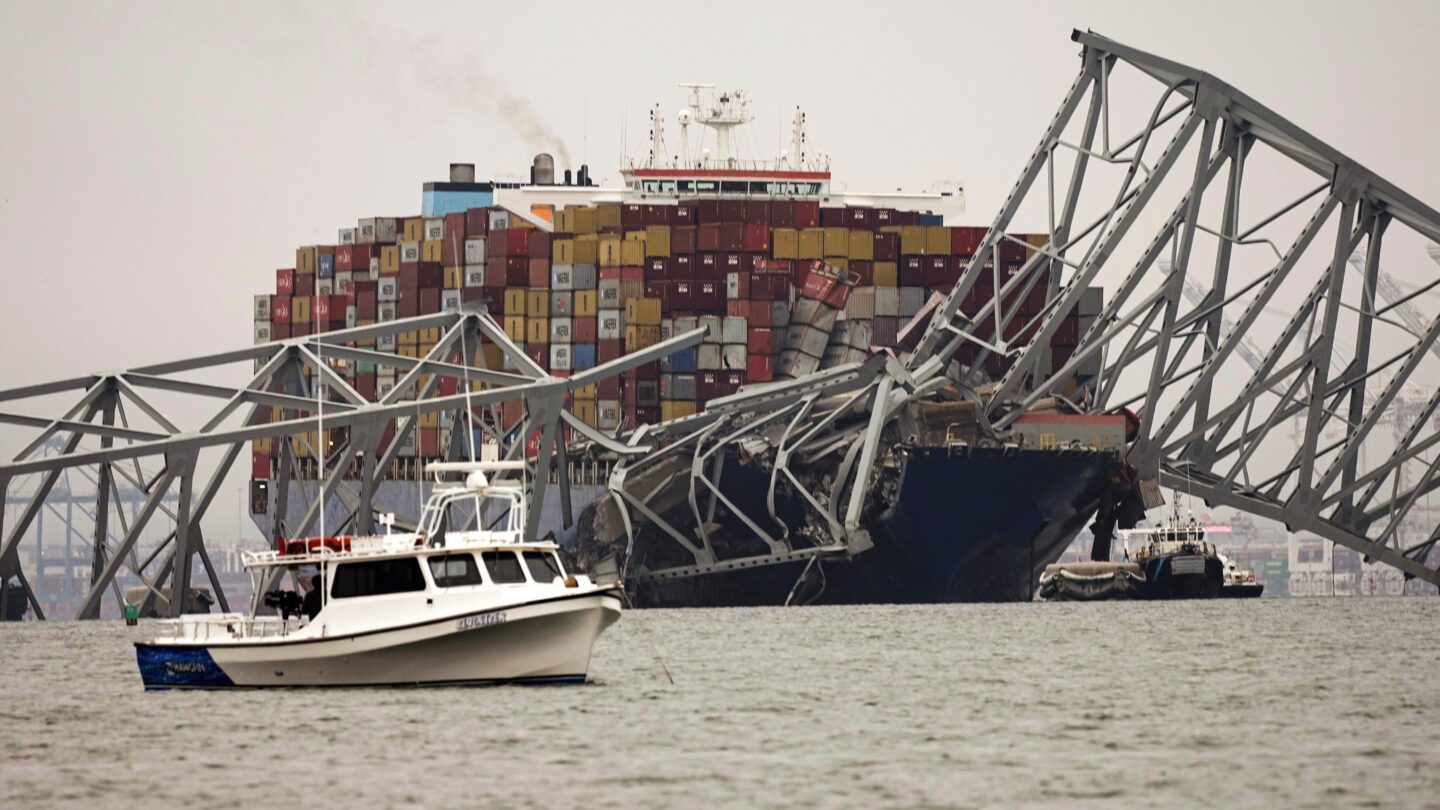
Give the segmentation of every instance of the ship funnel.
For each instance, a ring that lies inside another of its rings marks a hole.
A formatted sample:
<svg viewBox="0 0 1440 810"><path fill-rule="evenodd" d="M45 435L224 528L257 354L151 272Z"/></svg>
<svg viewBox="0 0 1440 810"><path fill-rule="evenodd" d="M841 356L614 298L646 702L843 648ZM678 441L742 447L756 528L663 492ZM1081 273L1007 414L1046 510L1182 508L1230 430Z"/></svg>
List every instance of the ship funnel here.
<svg viewBox="0 0 1440 810"><path fill-rule="evenodd" d="M590 186L591 184L589 176L588 164L582 164L578 170L577 185L582 186Z"/></svg>
<svg viewBox="0 0 1440 810"><path fill-rule="evenodd" d="M572 172L569 168L564 171L564 186L572 186Z"/></svg>
<svg viewBox="0 0 1440 810"><path fill-rule="evenodd" d="M475 180L475 169L474 164L452 163L449 166L449 180L453 183L473 183Z"/></svg>
<svg viewBox="0 0 1440 810"><path fill-rule="evenodd" d="M553 156L547 153L540 153L535 156L532 164L530 180L532 185L553 185L555 176L555 165Z"/></svg>

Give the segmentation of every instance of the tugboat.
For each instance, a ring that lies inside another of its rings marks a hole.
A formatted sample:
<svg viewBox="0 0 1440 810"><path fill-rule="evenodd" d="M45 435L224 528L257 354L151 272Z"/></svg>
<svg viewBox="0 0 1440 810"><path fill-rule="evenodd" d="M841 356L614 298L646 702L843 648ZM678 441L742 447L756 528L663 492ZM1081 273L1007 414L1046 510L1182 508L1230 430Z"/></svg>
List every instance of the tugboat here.
<svg viewBox="0 0 1440 810"><path fill-rule="evenodd" d="M1223 582L1219 595L1222 598L1257 598L1263 594L1264 582L1259 582L1253 570L1241 569L1235 561L1221 554L1221 559L1224 565Z"/></svg>
<svg viewBox="0 0 1440 810"><path fill-rule="evenodd" d="M428 464L437 482L422 514L420 531L363 537L324 537L280 541L276 549L242 555L258 586L248 613L192 614L162 623L162 637L136 644L138 667L146 689L362 686L427 686L508 683L580 683L586 680L593 641L621 615L621 584L599 584L563 569L555 542L524 542L525 489L522 481L491 481L490 474L523 469L523 462L475 461ZM307 590L264 590L288 572ZM494 515L500 528L447 531L473 517L477 526ZM463 481L442 481L446 474L461 474ZM280 615L261 615L261 603Z"/></svg>
<svg viewBox="0 0 1440 810"><path fill-rule="evenodd" d="M1186 522L1173 513L1161 527L1126 530L1119 532L1126 542L1133 538L1141 540L1143 544L1133 558L1145 576L1145 596L1152 599L1205 599L1218 597L1224 580L1224 566L1213 543L1207 540L1203 526L1192 517Z"/></svg>

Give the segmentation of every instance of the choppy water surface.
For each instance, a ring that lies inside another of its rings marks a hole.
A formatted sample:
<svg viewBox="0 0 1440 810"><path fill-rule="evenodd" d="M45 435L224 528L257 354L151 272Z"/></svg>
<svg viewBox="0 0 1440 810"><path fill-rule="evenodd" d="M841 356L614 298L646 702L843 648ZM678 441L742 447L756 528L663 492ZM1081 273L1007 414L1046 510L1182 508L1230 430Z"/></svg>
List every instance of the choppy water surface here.
<svg viewBox="0 0 1440 810"><path fill-rule="evenodd" d="M995 605L655 611L629 612L596 646L590 685L577 687L146 694L141 690L129 642L149 632L144 625L56 623L0 626L0 806L347 806L363 801L375 806L1012 806L1018 804L1424 806L1440 803L1440 599L1408 598L1081 605ZM658 649L675 679L671 686L655 657Z"/></svg>

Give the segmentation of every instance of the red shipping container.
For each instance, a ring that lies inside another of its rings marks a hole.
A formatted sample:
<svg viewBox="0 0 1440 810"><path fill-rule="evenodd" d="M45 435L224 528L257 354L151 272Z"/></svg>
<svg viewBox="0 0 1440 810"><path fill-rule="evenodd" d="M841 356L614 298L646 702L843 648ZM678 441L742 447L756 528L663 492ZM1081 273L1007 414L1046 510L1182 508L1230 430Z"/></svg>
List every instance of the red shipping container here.
<svg viewBox="0 0 1440 810"><path fill-rule="evenodd" d="M718 221L724 224L743 224L745 220L745 201L738 199L720 199L719 204L719 214Z"/></svg>
<svg viewBox="0 0 1440 810"><path fill-rule="evenodd" d="M694 208L694 220L692 224L700 225L720 222L720 213L719 200L706 199L686 202Z"/></svg>
<svg viewBox="0 0 1440 810"><path fill-rule="evenodd" d="M528 234L527 249L527 255L533 259L544 259L548 262L551 257L551 237L549 233L539 229L531 229L524 232ZM463 241L461 247L463 252Z"/></svg>
<svg viewBox="0 0 1440 810"><path fill-rule="evenodd" d="M354 387L357 393L361 394L367 401L374 401L376 394L376 375L372 373L365 374L357 374L354 381Z"/></svg>
<svg viewBox="0 0 1440 810"><path fill-rule="evenodd" d="M697 228L697 250L701 252L716 252L720 250L720 223L704 223Z"/></svg>
<svg viewBox="0 0 1440 810"><path fill-rule="evenodd" d="M695 222L695 207L683 204L674 207L673 216L673 224L678 226L681 225L693 225Z"/></svg>
<svg viewBox="0 0 1440 810"><path fill-rule="evenodd" d="M670 309L671 305L669 297L669 292L672 286L670 282L662 279L658 279L645 282L645 297L649 298L658 299L661 303L662 312Z"/></svg>
<svg viewBox="0 0 1440 810"><path fill-rule="evenodd" d="M349 304L347 296L337 295L322 295L315 297L313 304L315 319L323 324L338 321L343 325L346 315L346 309Z"/></svg>
<svg viewBox="0 0 1440 810"><path fill-rule="evenodd" d="M749 273L742 271L728 274L726 291L727 299L752 299L752 277Z"/></svg>
<svg viewBox="0 0 1440 810"><path fill-rule="evenodd" d="M747 334L747 342L748 352L753 355L772 355L776 350L775 330L768 327L752 327Z"/></svg>
<svg viewBox="0 0 1440 810"><path fill-rule="evenodd" d="M895 225L895 209L889 208L873 208L873 219L872 226L876 229Z"/></svg>
<svg viewBox="0 0 1440 810"><path fill-rule="evenodd" d="M529 235L532 229L511 228L504 231L497 235L499 237L487 241L487 251L493 251L493 255L508 256L527 256L529 249Z"/></svg>
<svg viewBox="0 0 1440 810"><path fill-rule="evenodd" d="M278 269L276 272L276 293L280 295L292 295L294 292L295 273L293 269Z"/></svg>
<svg viewBox="0 0 1440 810"><path fill-rule="evenodd" d="M420 314L430 314L440 312L440 289L431 287L422 287L418 292L418 298Z"/></svg>
<svg viewBox="0 0 1440 810"><path fill-rule="evenodd" d="M828 227L841 228L846 227L846 209L826 207L820 210L820 223L821 227Z"/></svg>
<svg viewBox="0 0 1440 810"><path fill-rule="evenodd" d="M649 226L654 225L656 226L672 224L673 216L676 206L670 205L655 205L646 205L644 211L644 217L645 225Z"/></svg>
<svg viewBox="0 0 1440 810"><path fill-rule="evenodd" d="M419 291L411 288L399 287L396 304L397 316L401 318L417 317L420 313Z"/></svg>
<svg viewBox="0 0 1440 810"><path fill-rule="evenodd" d="M525 354L542 369L549 371L550 348L548 344L536 345L526 344L525 349Z"/></svg>
<svg viewBox="0 0 1440 810"><path fill-rule="evenodd" d="M268 453L260 452L252 452L252 479L260 480L269 479L271 476L271 460Z"/></svg>
<svg viewBox="0 0 1440 810"><path fill-rule="evenodd" d="M288 339L292 337L291 324L287 323L280 324L272 323L271 332L271 341Z"/></svg>
<svg viewBox="0 0 1440 810"><path fill-rule="evenodd" d="M291 298L288 296L274 296L271 300L271 319L272 325L285 324L289 324L291 320Z"/></svg>
<svg viewBox="0 0 1440 810"><path fill-rule="evenodd" d="M615 267L603 266L599 268L599 281L617 281L621 280L620 267Z"/></svg>
<svg viewBox="0 0 1440 810"><path fill-rule="evenodd" d="M742 299L727 299L726 306L726 315L730 317L746 317L749 310L749 301Z"/></svg>
<svg viewBox="0 0 1440 810"><path fill-rule="evenodd" d="M700 371L695 375L696 397L697 402L703 403L720 396L719 391L718 373L713 371Z"/></svg>
<svg viewBox="0 0 1440 810"><path fill-rule="evenodd" d="M744 272L746 268L744 258L744 254L738 253L726 253L721 256L721 262L720 277L713 280L722 281L728 280L728 274L740 272Z"/></svg>
<svg viewBox="0 0 1440 810"><path fill-rule="evenodd" d="M773 200L770 205L770 224L775 228L791 228L794 224L794 205L792 201L786 200Z"/></svg>
<svg viewBox="0 0 1440 810"><path fill-rule="evenodd" d="M442 240L442 265L450 267L465 265L465 243L466 237L460 232L449 230L447 221L447 229Z"/></svg>
<svg viewBox="0 0 1440 810"><path fill-rule="evenodd" d="M749 199L744 202L744 221L748 224L763 224L768 226L770 218L770 201L761 199Z"/></svg>
<svg viewBox="0 0 1440 810"><path fill-rule="evenodd" d="M976 252L987 230L985 227L963 226L951 227L951 253L958 255L971 256Z"/></svg>
<svg viewBox="0 0 1440 810"><path fill-rule="evenodd" d="M1027 248L1021 236L1021 242L1011 241L1016 235L1011 234L1009 238L1002 238L998 244L999 257L1002 263L1023 263L1026 257Z"/></svg>
<svg viewBox="0 0 1440 810"><path fill-rule="evenodd" d="M598 398L603 399L620 399L622 396L622 390L620 378L615 376L611 376L597 380L596 385Z"/></svg>
<svg viewBox="0 0 1440 810"><path fill-rule="evenodd" d="M465 302L479 302L484 304L491 313L499 313L503 308L503 288L487 287L469 287L461 289L461 299Z"/></svg>
<svg viewBox="0 0 1440 810"><path fill-rule="evenodd" d="M454 236L462 245L469 233L467 217L465 212L453 212L444 215L444 232L447 242Z"/></svg>
<svg viewBox="0 0 1440 810"><path fill-rule="evenodd" d="M819 227L820 206L818 201L802 201L798 200L793 203L793 222L791 227L799 229Z"/></svg>
<svg viewBox="0 0 1440 810"><path fill-rule="evenodd" d="M704 281L698 283L693 292L692 307L698 311L713 313L723 312L725 307L725 294L724 285L718 282Z"/></svg>
<svg viewBox="0 0 1440 810"><path fill-rule="evenodd" d="M719 251L728 252L737 252L745 250L745 224L738 222L729 222L720 224L719 231Z"/></svg>
<svg viewBox="0 0 1440 810"><path fill-rule="evenodd" d="M439 435L438 428L425 427L419 429L419 455L429 458L440 456Z"/></svg>
<svg viewBox="0 0 1440 810"><path fill-rule="evenodd" d="M486 236L488 229L488 218L489 208L472 208L465 211L466 225L466 232L468 236L473 237Z"/></svg>
<svg viewBox="0 0 1440 810"><path fill-rule="evenodd" d="M720 385L726 395L732 394L738 391L746 382L745 372L741 371L726 371L721 376Z"/></svg>
<svg viewBox="0 0 1440 810"><path fill-rule="evenodd" d="M652 280L666 280L671 278L670 268L671 260L663 257L655 257L647 259L645 267L645 277L647 281Z"/></svg>
<svg viewBox="0 0 1440 810"><path fill-rule="evenodd" d="M744 226L743 237L743 250L758 253L768 253L770 249L770 227L762 221L757 223L753 221Z"/></svg>
<svg viewBox="0 0 1440 810"><path fill-rule="evenodd" d="M873 266L872 262L864 260L851 260L849 266L850 274L856 285L862 287L873 286Z"/></svg>
<svg viewBox="0 0 1440 810"><path fill-rule="evenodd" d="M451 396L459 393L459 378L455 377L443 376L438 379L438 396Z"/></svg>
<svg viewBox="0 0 1440 810"><path fill-rule="evenodd" d="M315 289L315 274L305 273L307 274L295 274L292 295L300 297L306 297L314 295Z"/></svg>
<svg viewBox="0 0 1440 810"><path fill-rule="evenodd" d="M698 281L720 281L724 279L724 271L719 255L714 253L702 253L697 255L698 263L695 267L694 279Z"/></svg>
<svg viewBox="0 0 1440 810"><path fill-rule="evenodd" d="M696 252L698 244L698 228L691 226L680 226L672 229L671 236L671 255L688 255ZM689 211L693 209L684 208L679 210Z"/></svg>
<svg viewBox="0 0 1440 810"><path fill-rule="evenodd" d="M955 279L953 270L954 266L953 257L949 256L930 256L925 259L926 266L923 276L925 285L953 285Z"/></svg>
<svg viewBox="0 0 1440 810"><path fill-rule="evenodd" d="M334 262L334 270L341 272L348 272L354 270L354 245L339 245L334 248L333 260ZM368 260L366 263L366 269L368 269Z"/></svg>
<svg viewBox="0 0 1440 810"><path fill-rule="evenodd" d="M852 206L845 209L845 227L852 229L874 229L876 222L875 209L862 206Z"/></svg>
<svg viewBox="0 0 1440 810"><path fill-rule="evenodd" d="M573 339L576 344L591 344L596 342L597 336L597 318L593 316L576 317L573 322Z"/></svg>
<svg viewBox="0 0 1440 810"><path fill-rule="evenodd" d="M899 286L924 286L926 276L924 258L911 256L903 258L899 263L898 274Z"/></svg>
<svg viewBox="0 0 1440 810"><path fill-rule="evenodd" d="M876 232L874 236L873 251L874 261L897 261L899 254L899 234Z"/></svg>
<svg viewBox="0 0 1440 810"><path fill-rule="evenodd" d="M606 363L620 358L624 353L623 340L615 339L611 340L601 340L597 341L597 363ZM615 397L601 397L604 398L617 398Z"/></svg>
<svg viewBox="0 0 1440 810"><path fill-rule="evenodd" d="M694 260L692 256L686 255L671 256L670 265L670 276L672 280L690 280L694 279Z"/></svg>
<svg viewBox="0 0 1440 810"><path fill-rule="evenodd" d="M837 309L843 309L848 301L848 295L852 287L848 285L837 283L823 299L823 302Z"/></svg>
<svg viewBox="0 0 1440 810"><path fill-rule="evenodd" d="M550 285L551 264L548 258L544 259L531 257L527 261L527 286L533 289L548 289Z"/></svg>
<svg viewBox="0 0 1440 810"><path fill-rule="evenodd" d="M696 282L676 280L669 291L669 305L672 310L678 312L686 312L695 309L693 290Z"/></svg>
<svg viewBox="0 0 1440 810"><path fill-rule="evenodd" d="M767 382L774 380L774 357L770 355L761 355L751 354L747 356L746 371L746 378L752 382Z"/></svg>
<svg viewBox="0 0 1440 810"><path fill-rule="evenodd" d="M293 323L289 324L290 332L290 337L297 338L305 337L311 335L314 330L309 322L303 323Z"/></svg>
<svg viewBox="0 0 1440 810"><path fill-rule="evenodd" d="M620 268L620 280L625 281L633 281L644 282L644 267L637 267L626 266Z"/></svg>
<svg viewBox="0 0 1440 810"><path fill-rule="evenodd" d="M801 288L801 296L815 300L823 300L838 284L837 279L825 272L810 272L806 274L804 282Z"/></svg>
<svg viewBox="0 0 1440 810"><path fill-rule="evenodd" d="M624 229L629 230L636 230L643 229L645 222L645 206L638 204L623 204L621 207L621 224Z"/></svg>

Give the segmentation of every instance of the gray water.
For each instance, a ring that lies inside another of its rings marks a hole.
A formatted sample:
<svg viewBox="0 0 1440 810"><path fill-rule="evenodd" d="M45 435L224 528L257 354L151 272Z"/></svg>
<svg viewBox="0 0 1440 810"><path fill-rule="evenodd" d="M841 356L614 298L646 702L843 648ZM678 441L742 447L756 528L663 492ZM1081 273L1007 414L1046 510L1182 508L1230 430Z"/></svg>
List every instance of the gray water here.
<svg viewBox="0 0 1440 810"><path fill-rule="evenodd" d="M355 805L444 807L947 806L1438 806L1440 796L1440 598L1356 599L1077 605L1038 604L657 611L628 612L596 645L589 685L568 687L262 692L141 692L130 643L150 631L114 623L0 625L0 807L342 807Z"/></svg>

